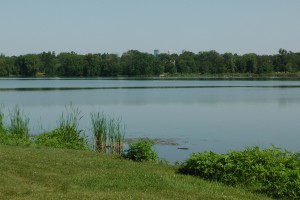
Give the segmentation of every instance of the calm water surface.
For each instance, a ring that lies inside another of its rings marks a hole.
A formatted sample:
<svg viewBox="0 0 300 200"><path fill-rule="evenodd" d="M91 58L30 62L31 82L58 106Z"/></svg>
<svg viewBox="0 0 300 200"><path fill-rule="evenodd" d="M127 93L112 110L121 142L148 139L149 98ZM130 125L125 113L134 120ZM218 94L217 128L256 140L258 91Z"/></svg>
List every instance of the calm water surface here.
<svg viewBox="0 0 300 200"><path fill-rule="evenodd" d="M190 153L208 150L224 153L230 150L240 150L247 146L258 145L262 147L268 147L272 144L293 151L300 151L300 81L280 81L276 80L266 81L224 81L217 80L213 81L203 80L156 80L96 79L0 79L0 104L4 105L3 112L8 113L15 105L19 105L30 118L31 131L36 134L56 127L57 121L67 105L71 102L74 106L79 108L84 117L80 122L81 128L85 130L86 134L90 135L90 113L100 111L116 117L121 117L127 126L126 137L131 138L143 137L171 139L178 143L178 146L162 145L156 146L160 156L172 162L177 160L181 161L187 158ZM181 150L177 148L188 148L188 150Z"/></svg>

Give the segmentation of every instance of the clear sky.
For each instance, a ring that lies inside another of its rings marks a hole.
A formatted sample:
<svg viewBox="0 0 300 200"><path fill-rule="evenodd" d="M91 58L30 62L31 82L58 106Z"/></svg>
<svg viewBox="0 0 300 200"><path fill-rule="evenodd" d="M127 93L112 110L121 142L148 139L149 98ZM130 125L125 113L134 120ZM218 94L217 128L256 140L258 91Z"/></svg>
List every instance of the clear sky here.
<svg viewBox="0 0 300 200"><path fill-rule="evenodd" d="M195 52L213 50L223 53L228 52L241 54L253 52L259 54L276 54L280 48L295 52L300 52L300 0L0 0L0 53L7 55L17 55L31 53L40 53L44 51L67 52L74 51L81 54L92 53L116 53L120 54L132 49L152 53L156 48L163 52L170 50L179 54L183 49Z"/></svg>

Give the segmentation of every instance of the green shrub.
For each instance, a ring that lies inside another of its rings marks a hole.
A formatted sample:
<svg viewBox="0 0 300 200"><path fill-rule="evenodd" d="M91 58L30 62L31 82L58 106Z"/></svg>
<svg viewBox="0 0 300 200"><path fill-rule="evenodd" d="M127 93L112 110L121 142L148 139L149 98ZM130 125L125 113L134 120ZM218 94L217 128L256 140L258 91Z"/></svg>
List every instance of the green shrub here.
<svg viewBox="0 0 300 200"><path fill-rule="evenodd" d="M156 152L152 147L153 147L154 143L152 140L146 139L140 139L139 141L129 144L129 149L124 152L123 157L136 161L156 161L158 157L157 153Z"/></svg>
<svg viewBox="0 0 300 200"><path fill-rule="evenodd" d="M299 154L291 153L287 151L282 151L280 149L273 146L272 148L261 150L257 147L247 148L243 151L232 151L226 154L217 154L212 152L196 153L192 154L182 165L179 170L182 173L195 175L207 179L222 182L229 185L244 185L256 187L259 190L270 195L270 196L278 198L299 199L300 195L300 165Z"/></svg>
<svg viewBox="0 0 300 200"><path fill-rule="evenodd" d="M50 132L46 132L40 135L36 136L35 140L36 144L42 145L50 147L60 148L77 149L88 149L88 147L87 143L85 139L82 135L82 130L78 129L79 121L82 117L80 116L80 112L78 109L74 109L71 104L70 109L71 110L67 110L67 115L62 114L61 119L60 117L59 127L56 129Z"/></svg>

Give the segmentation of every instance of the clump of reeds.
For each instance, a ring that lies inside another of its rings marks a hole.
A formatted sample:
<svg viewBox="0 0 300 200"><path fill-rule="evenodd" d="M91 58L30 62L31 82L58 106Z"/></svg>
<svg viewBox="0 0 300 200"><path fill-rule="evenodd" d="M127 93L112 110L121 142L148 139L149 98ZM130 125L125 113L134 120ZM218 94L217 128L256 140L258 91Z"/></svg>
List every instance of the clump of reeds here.
<svg viewBox="0 0 300 200"><path fill-rule="evenodd" d="M29 137L29 118L26 116L24 114L18 106L16 106L10 113L10 125L8 128L8 130L10 133L20 137L28 139ZM2 122L2 125L0 125L1 126L4 128ZM3 117L3 113L1 117L1 118Z"/></svg>
<svg viewBox="0 0 300 200"><path fill-rule="evenodd" d="M83 131L79 129L79 122L81 119L82 118L80 110L78 108L74 108L71 103L70 107L66 107L67 112L66 114L62 113L62 114L59 121L59 128L58 128L61 132L62 139L67 142L76 140L81 137L81 132Z"/></svg>
<svg viewBox="0 0 300 200"><path fill-rule="evenodd" d="M30 140L29 133L29 118L26 116L24 114L18 106L15 106L13 110L11 110L9 116L10 122L11 123L7 125L4 121L4 114L2 111L2 107L0 104L0 143L3 144L8 145L27 146L31 144L33 142Z"/></svg>
<svg viewBox="0 0 300 200"><path fill-rule="evenodd" d="M80 111L78 108L74 108L71 103L70 106L66 107L67 112L65 115L63 112L58 123L58 128L52 131L48 132L46 132L36 137L36 143L42 145L46 146L62 148L77 149L87 149L87 143L85 139L82 134L83 130L79 129L79 122L83 116L82 116Z"/></svg>
<svg viewBox="0 0 300 200"><path fill-rule="evenodd" d="M106 149L107 132L107 121L106 117L103 113L99 113L99 112L97 113L93 113L91 114L92 126L93 134L95 138L96 142L96 149L102 151Z"/></svg>
<svg viewBox="0 0 300 200"><path fill-rule="evenodd" d="M112 152L114 152L121 153L121 152L123 149L126 126L122 124L122 120L119 118L110 118L108 123L109 145L109 146Z"/></svg>
<svg viewBox="0 0 300 200"><path fill-rule="evenodd" d="M91 114L92 124L92 129L96 142L96 149L100 151L104 151L106 152L108 151L112 153L120 153L123 149L124 143L124 139L126 126L122 124L122 120L118 118L112 118L108 116L103 113L93 113Z"/></svg>
<svg viewBox="0 0 300 200"><path fill-rule="evenodd" d="M5 129L3 119L4 119L4 115L2 111L2 107L0 105L0 134L4 132Z"/></svg>

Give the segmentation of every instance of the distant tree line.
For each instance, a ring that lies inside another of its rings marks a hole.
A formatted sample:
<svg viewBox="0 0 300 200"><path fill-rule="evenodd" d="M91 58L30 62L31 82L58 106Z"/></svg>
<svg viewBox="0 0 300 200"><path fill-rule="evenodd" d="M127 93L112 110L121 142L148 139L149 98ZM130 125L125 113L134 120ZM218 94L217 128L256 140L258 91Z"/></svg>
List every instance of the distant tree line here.
<svg viewBox="0 0 300 200"><path fill-rule="evenodd" d="M0 76L24 76L29 77L38 75L72 77L86 77L109 76L152 76L164 74L174 74L178 73L187 74L192 73L209 74L232 73L250 73L261 74L277 72L300 72L300 53L294 53L280 48L278 54L272 55L259 55L252 53L240 55L229 53L221 54L215 51L207 51L196 53L186 51L181 54L170 54L163 53L155 55L134 50L127 51L120 56L113 54L91 54L81 55L74 52L55 54L55 52L45 52L38 54L31 54L16 56L10 56L0 55Z"/></svg>

